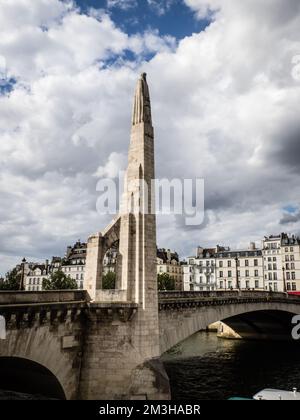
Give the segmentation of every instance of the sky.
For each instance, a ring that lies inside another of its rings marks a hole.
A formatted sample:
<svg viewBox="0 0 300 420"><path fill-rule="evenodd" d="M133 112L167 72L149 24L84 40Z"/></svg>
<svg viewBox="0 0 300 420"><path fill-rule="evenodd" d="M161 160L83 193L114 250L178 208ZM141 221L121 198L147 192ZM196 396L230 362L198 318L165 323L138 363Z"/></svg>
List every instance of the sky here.
<svg viewBox="0 0 300 420"><path fill-rule="evenodd" d="M183 257L194 254L197 246L229 245L233 248L247 247L251 240L258 243L265 235L283 232L300 233L300 123L299 116L300 94L300 0L123 0L80 0L76 2L53 0L0 0L0 273L4 273L22 258L37 261L57 255L63 255L67 246L105 228L111 216L100 216L96 210L97 193L96 186L100 175L115 178L119 169L126 169L133 93L140 72L147 72L152 101L156 152L156 172L158 178L203 178L205 182L205 220L200 227L186 226L182 217L158 217L158 246L176 250Z"/></svg>

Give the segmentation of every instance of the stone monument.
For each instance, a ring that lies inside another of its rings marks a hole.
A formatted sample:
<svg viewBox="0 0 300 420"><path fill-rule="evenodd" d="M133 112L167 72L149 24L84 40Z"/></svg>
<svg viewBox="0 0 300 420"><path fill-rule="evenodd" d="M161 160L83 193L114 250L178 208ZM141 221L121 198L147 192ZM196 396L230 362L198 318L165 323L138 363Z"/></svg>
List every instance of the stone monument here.
<svg viewBox="0 0 300 420"><path fill-rule="evenodd" d="M168 380L160 360L156 255L156 219L154 198L155 194L153 181L155 177L154 162L154 132L152 124L150 95L145 72L138 81L134 99L129 155L123 195L119 214L105 230L90 237L88 241L85 283L85 287L91 298L91 308L95 314L87 328L89 346L83 362L82 377L82 398L112 399L143 398L161 399L169 396ZM119 242L116 289L111 291L102 290L103 257L115 242ZM83 385L89 383L88 389ZM107 336L111 336L111 340L107 340Z"/></svg>

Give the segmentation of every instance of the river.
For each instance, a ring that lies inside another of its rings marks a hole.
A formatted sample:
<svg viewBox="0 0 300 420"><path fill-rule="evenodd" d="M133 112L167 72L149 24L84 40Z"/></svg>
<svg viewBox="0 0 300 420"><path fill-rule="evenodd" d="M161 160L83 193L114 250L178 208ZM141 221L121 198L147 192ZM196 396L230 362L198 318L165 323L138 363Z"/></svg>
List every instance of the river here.
<svg viewBox="0 0 300 420"><path fill-rule="evenodd" d="M178 345L168 353L163 356L164 364L170 379L172 399L209 400L223 400L234 396L245 397L250 397L265 388L273 388L291 390L295 387L300 390L300 342L247 341L218 339L215 333L199 332L184 342Z"/></svg>

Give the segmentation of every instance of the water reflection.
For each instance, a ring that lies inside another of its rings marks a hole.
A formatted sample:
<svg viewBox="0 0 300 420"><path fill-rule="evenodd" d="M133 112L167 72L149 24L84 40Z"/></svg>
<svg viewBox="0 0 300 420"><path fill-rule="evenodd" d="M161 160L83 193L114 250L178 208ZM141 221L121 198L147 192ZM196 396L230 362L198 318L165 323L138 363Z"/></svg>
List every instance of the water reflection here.
<svg viewBox="0 0 300 420"><path fill-rule="evenodd" d="M264 388L275 388L291 390L295 387L300 389L300 342L274 342L227 340L220 339L213 333L200 332L177 346L170 352L163 357L164 363L170 379L172 394L172 399L182 399L211 400L226 399L233 396L251 397L256 393Z"/></svg>

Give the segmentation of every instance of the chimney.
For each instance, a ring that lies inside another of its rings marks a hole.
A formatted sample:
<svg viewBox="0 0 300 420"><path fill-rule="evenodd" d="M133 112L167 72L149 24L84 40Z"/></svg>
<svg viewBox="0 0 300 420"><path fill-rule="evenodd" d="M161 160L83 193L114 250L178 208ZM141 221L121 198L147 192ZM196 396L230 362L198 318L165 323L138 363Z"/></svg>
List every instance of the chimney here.
<svg viewBox="0 0 300 420"><path fill-rule="evenodd" d="M171 260L171 252L169 248L167 251L167 259L169 263Z"/></svg>
<svg viewBox="0 0 300 420"><path fill-rule="evenodd" d="M250 251L255 251L256 250L256 246L255 242L251 242L250 245Z"/></svg>
<svg viewBox="0 0 300 420"><path fill-rule="evenodd" d="M68 259L70 256L72 251L72 247L70 246L67 247L66 258Z"/></svg>
<svg viewBox="0 0 300 420"><path fill-rule="evenodd" d="M202 247L198 247L197 250L197 258L203 258L203 254L204 250Z"/></svg>

